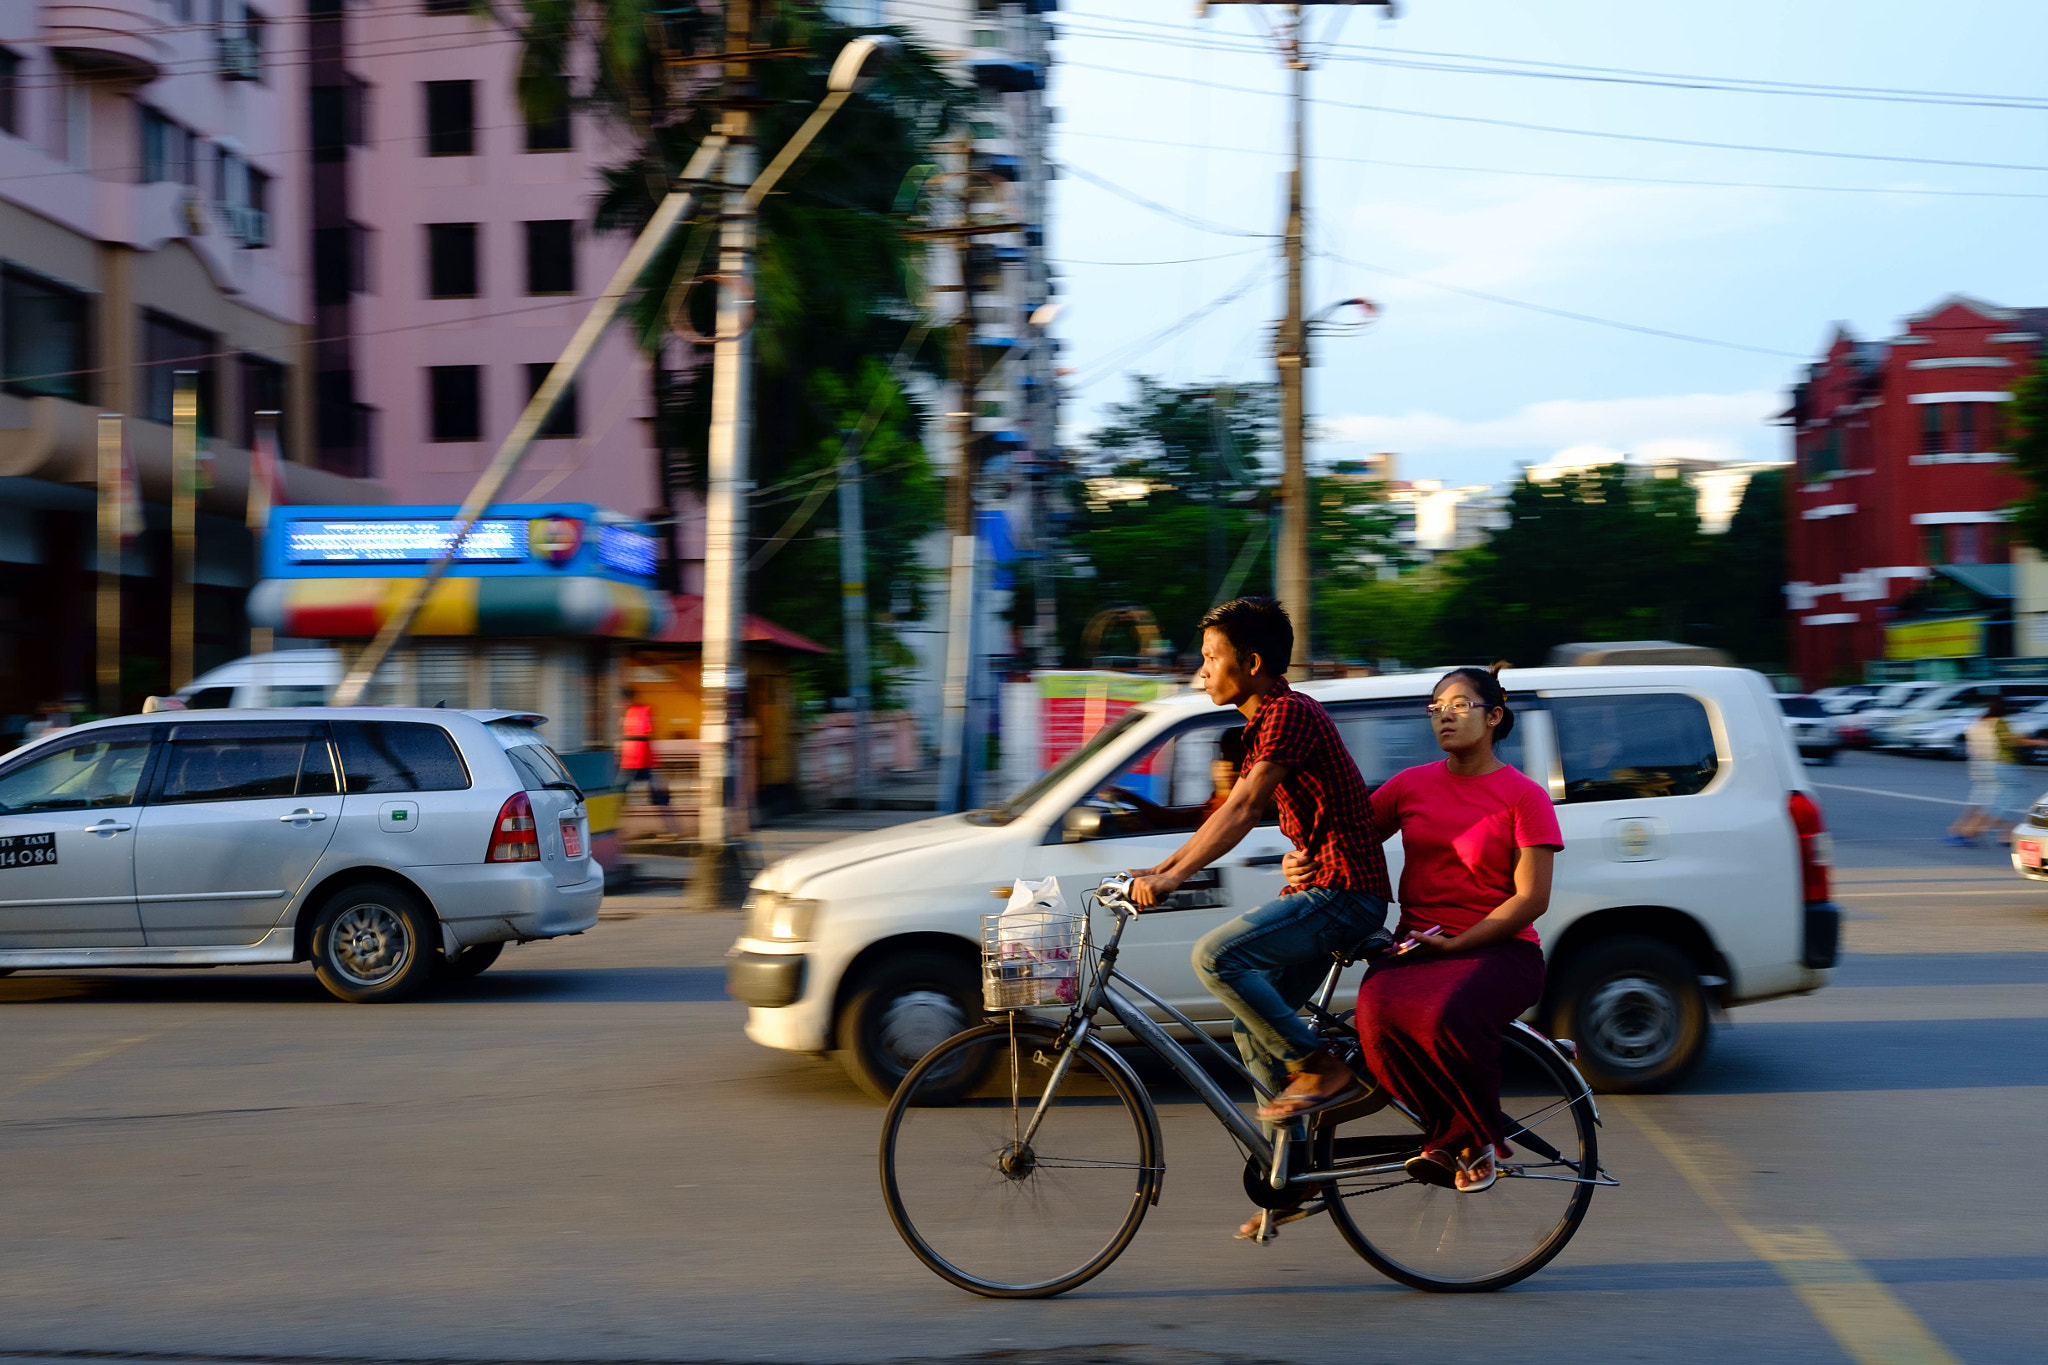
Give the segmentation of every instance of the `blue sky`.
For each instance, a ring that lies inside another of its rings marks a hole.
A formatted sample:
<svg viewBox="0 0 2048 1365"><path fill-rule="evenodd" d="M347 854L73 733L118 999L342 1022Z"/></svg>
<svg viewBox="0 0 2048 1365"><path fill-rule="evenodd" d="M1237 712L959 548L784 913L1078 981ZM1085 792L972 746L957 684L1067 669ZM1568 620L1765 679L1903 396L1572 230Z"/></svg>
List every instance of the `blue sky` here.
<svg viewBox="0 0 2048 1365"><path fill-rule="evenodd" d="M1395 449L1403 477L1490 483L1564 450L1667 451L1730 458L1784 458L1784 431L1765 422L1837 319L1872 338L1892 334L1899 318L1955 291L2018 307L2048 304L2048 171L1717 149L1519 129L1386 112L1395 109L1657 138L2048 168L2048 7L2035 0L1801 0L1704 6L1640 0L1410 0L1392 23L1371 7L1348 10L1339 55L1460 66L1450 54L1717 78L2020 97L2034 108L1767 94L1457 72L1333 58L1311 74L1310 209L1309 307L1363 294L1384 310L1374 330L1321 342L1309 389L1321 460ZM1056 14L1055 153L1075 170L1057 183L1048 245L1064 276L1068 440L1085 433L1137 369L1179 383L1270 378L1265 337L1280 300L1275 240L1202 230L1099 187L1086 174L1211 225L1264 235L1279 230L1286 141L1284 72L1244 6L1217 6L1198 21L1186 0L1072 0ZM1446 285L1756 349L1696 344L1557 318L1453 292ZM1138 344L1242 284L1246 291L1153 346ZM1319 6L1318 35L1339 9Z"/></svg>

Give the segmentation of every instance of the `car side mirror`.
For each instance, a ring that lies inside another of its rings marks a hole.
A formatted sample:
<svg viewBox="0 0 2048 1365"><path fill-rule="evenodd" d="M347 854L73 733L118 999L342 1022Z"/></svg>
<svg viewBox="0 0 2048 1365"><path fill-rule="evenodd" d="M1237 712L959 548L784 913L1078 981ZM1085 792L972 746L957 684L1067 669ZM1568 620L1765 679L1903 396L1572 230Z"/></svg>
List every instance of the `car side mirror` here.
<svg viewBox="0 0 2048 1365"><path fill-rule="evenodd" d="M1063 842L1070 843L1089 841L1100 836L1103 825L1102 811L1086 806L1078 806L1068 811L1063 820Z"/></svg>

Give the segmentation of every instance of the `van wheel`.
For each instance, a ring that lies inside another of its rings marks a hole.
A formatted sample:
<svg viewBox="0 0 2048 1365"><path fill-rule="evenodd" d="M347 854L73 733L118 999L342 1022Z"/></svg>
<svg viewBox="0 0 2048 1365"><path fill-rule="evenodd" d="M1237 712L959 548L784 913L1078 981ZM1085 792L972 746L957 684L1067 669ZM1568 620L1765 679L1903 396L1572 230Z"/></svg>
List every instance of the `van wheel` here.
<svg viewBox="0 0 2048 1365"><path fill-rule="evenodd" d="M860 981L838 1014L836 1034L841 1062L858 1087L875 1100L888 1102L909 1070L940 1042L983 1021L979 977L968 959L935 952L911 952L875 964ZM919 1094L926 1103L955 1100L981 1080L986 1053L966 1057L943 1086L934 1086L932 1076L924 1080Z"/></svg>
<svg viewBox="0 0 2048 1365"><path fill-rule="evenodd" d="M410 998L428 982L438 956L439 927L434 917L411 893L391 884L370 882L347 887L330 897L315 920L311 955L318 980L336 997L354 1003L384 1003Z"/></svg>
<svg viewBox="0 0 2048 1365"><path fill-rule="evenodd" d="M481 974L496 962L505 946L502 940L466 947L451 957L436 957L433 964L435 977L442 980L464 980L473 978Z"/></svg>
<svg viewBox="0 0 2048 1365"><path fill-rule="evenodd" d="M1683 952L1663 940L1639 935L1624 935L1600 940L1574 954L1567 964L1548 1019L1551 1035L1577 1041L1580 1070L1594 1089L1608 1093L1641 1093L1665 1090L1681 1082L1704 1058L1710 1033L1708 1003L1700 983L1698 966Z"/></svg>

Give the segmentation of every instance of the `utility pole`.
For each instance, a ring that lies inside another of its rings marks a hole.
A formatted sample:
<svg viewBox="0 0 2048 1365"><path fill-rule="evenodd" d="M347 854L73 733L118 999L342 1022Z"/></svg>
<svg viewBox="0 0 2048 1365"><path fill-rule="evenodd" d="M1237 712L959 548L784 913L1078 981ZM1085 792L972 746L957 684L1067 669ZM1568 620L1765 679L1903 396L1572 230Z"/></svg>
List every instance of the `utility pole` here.
<svg viewBox="0 0 2048 1365"><path fill-rule="evenodd" d="M1284 247L1286 270L1285 315L1276 338L1275 357L1280 387L1283 460L1280 504L1281 528L1275 575L1279 597L1295 628L1289 672L1296 681L1307 678L1311 656L1312 602L1308 540L1310 509L1306 462L1305 369L1309 363L1304 322L1303 237L1307 58L1303 6L1291 5L1292 29L1286 48L1290 77L1292 159L1289 172Z"/></svg>
<svg viewBox="0 0 2048 1365"><path fill-rule="evenodd" d="M125 420L120 414L102 413L97 420L97 473L99 497L97 511L97 557L98 561L96 678L101 714L110 716L120 714L121 575Z"/></svg>
<svg viewBox="0 0 2048 1365"><path fill-rule="evenodd" d="M742 651L752 406L751 343L756 205L746 193L755 177L751 63L731 59L725 64L721 131L728 140L722 166L723 193L711 414L707 453L706 527L699 761L699 858L694 883L695 899L705 906L733 906L746 896L747 879L733 841L748 832L740 779L743 757L737 734L745 713L745 663ZM744 53L752 46L751 5L745 0L726 0L725 52Z"/></svg>
<svg viewBox="0 0 2048 1365"><path fill-rule="evenodd" d="M172 691L187 684L194 676L194 559L196 547L196 495L198 425L198 372L180 369L173 375L171 502L172 557L169 684Z"/></svg>
<svg viewBox="0 0 2048 1365"><path fill-rule="evenodd" d="M837 490L840 524L839 528L844 651L848 670L848 688L852 712L855 808L868 809L873 805L873 779L871 769L868 607L865 577L865 549L862 477L858 452L849 445L839 461Z"/></svg>
<svg viewBox="0 0 2048 1365"><path fill-rule="evenodd" d="M956 142L959 220L953 242L959 306L951 340L949 366L955 383L956 407L951 414L954 439L954 462L948 486L947 523L952 536L948 599L948 644L942 689L941 762L938 808L944 812L969 809L977 764L971 720L975 662L973 644L977 590L974 492L980 470L974 424L976 393L972 355L973 303L969 261L972 239L971 142L964 136Z"/></svg>

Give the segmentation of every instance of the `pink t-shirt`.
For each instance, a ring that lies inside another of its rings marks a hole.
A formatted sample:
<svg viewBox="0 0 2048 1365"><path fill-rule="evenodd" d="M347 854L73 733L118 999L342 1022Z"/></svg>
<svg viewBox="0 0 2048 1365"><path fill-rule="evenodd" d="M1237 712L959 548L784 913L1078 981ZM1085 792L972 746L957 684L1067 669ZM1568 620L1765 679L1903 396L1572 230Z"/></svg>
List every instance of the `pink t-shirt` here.
<svg viewBox="0 0 2048 1365"><path fill-rule="evenodd" d="M1373 826L1387 838L1397 831L1403 836L1404 864L1399 887L1402 931L1409 932L1437 925L1454 935L1479 922L1514 894L1514 849L1529 847L1562 848L1561 832L1549 793L1510 765L1477 777L1456 776L1440 761L1399 771L1372 794ZM1532 925L1518 935L1532 942L1540 941Z"/></svg>

